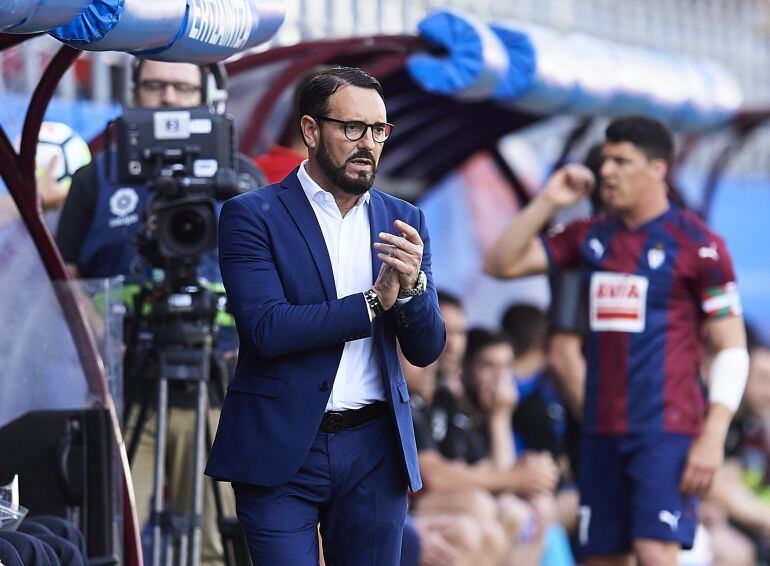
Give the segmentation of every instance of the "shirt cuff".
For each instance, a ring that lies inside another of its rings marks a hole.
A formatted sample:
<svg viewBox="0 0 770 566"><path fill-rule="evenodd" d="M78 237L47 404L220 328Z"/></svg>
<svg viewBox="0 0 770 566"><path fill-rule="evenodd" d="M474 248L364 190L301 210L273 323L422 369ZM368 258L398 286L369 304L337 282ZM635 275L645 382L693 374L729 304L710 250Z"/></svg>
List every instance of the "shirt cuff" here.
<svg viewBox="0 0 770 566"><path fill-rule="evenodd" d="M397 300L397 304L400 306L408 302L414 298L410 296L411 297L402 298L398 298Z"/></svg>

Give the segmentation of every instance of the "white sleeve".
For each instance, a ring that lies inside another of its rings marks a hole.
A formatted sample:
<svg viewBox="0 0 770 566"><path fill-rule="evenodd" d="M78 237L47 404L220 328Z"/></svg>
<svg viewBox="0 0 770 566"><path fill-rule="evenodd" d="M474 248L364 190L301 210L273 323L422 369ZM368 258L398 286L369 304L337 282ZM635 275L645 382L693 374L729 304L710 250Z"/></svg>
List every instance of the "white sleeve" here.
<svg viewBox="0 0 770 566"><path fill-rule="evenodd" d="M742 347L725 348L718 352L711 365L709 376L709 402L722 404L728 407L734 413L738 408L742 399L749 372L749 356L747 350Z"/></svg>

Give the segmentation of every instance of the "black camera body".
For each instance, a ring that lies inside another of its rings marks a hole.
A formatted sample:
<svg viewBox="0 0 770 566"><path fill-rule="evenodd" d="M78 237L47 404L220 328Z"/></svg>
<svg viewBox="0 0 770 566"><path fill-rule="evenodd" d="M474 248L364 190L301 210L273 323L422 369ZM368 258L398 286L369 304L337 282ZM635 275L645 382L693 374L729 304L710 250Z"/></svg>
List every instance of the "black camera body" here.
<svg viewBox="0 0 770 566"><path fill-rule="evenodd" d="M153 266L164 268L173 279L193 277L202 255L215 247L217 219L215 200L224 200L239 193L233 120L230 116L217 114L205 106L155 109L131 108L115 121L117 174L119 182L134 183L147 183L152 195L137 240L139 251Z"/></svg>

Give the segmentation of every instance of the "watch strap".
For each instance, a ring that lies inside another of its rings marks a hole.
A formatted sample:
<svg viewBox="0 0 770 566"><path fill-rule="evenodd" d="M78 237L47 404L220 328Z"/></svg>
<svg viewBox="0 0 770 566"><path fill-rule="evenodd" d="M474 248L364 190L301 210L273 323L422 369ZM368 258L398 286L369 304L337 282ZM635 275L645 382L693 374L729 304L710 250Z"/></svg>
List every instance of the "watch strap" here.
<svg viewBox="0 0 770 566"><path fill-rule="evenodd" d="M365 290L364 295L365 299L368 305L372 310L375 316L381 316L384 312L382 304L379 297L373 289L370 289L366 291Z"/></svg>
<svg viewBox="0 0 770 566"><path fill-rule="evenodd" d="M412 297L419 296L425 293L427 288L427 278L426 274L422 271L420 271L418 277L416 286L412 289L402 289L399 291L398 298L403 299Z"/></svg>

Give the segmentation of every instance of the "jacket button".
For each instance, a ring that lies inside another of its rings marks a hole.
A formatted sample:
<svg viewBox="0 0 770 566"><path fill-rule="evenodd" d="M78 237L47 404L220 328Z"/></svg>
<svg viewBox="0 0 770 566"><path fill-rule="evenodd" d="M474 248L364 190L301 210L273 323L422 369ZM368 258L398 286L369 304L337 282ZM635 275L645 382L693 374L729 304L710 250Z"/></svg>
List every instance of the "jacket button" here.
<svg viewBox="0 0 770 566"><path fill-rule="evenodd" d="M328 382L326 381L325 381L321 383L320 388L321 391L327 391L329 388L330 387Z"/></svg>

